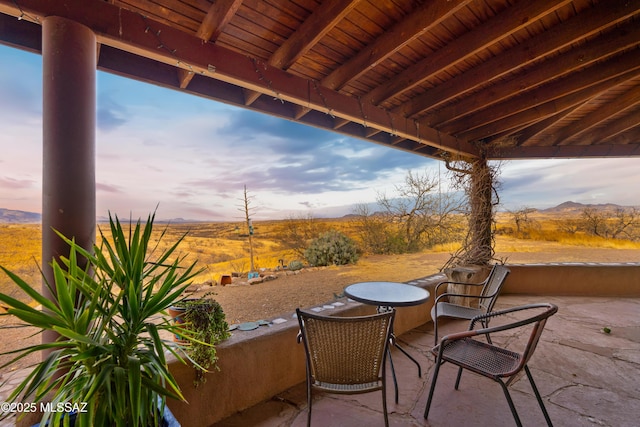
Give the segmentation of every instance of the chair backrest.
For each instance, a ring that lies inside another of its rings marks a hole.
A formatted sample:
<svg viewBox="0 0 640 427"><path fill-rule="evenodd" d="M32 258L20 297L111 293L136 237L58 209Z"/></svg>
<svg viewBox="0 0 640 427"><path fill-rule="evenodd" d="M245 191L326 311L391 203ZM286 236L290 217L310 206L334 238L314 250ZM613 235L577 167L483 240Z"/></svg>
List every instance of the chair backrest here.
<svg viewBox="0 0 640 427"><path fill-rule="evenodd" d="M547 319L558 311L558 307L553 304L547 303L533 304L532 306L538 306L546 309L544 312L529 319L533 321L533 328L530 335L525 349L523 353L521 364L523 366L527 363L533 354L539 342L542 333L546 325Z"/></svg>
<svg viewBox="0 0 640 427"><path fill-rule="evenodd" d="M529 338L524 348L520 354L520 358L518 366L510 372L503 372L501 376L511 377L507 383L507 385L516 378L515 374L519 372L526 365L533 354L538 344L548 318L556 313L558 309L556 305L549 303L538 303L521 306L513 307L479 316L473 319L470 325L470 330L474 329L474 324L483 318L496 317L522 311L534 311L538 314L531 315L523 319L512 322L508 324L483 330L486 331L492 331L492 333L525 327L529 325L530 329Z"/></svg>
<svg viewBox="0 0 640 427"><path fill-rule="evenodd" d="M484 298L479 300L479 308L485 312L491 312L507 276L511 271L503 265L495 264L490 272L485 284L483 287L480 295L484 297L492 297L490 298Z"/></svg>
<svg viewBox="0 0 640 427"><path fill-rule="evenodd" d="M307 368L314 382L337 384L363 384L381 381L381 373L385 363L385 357L395 314L395 310L369 316L355 317L344 317L324 316L306 312L296 309L298 320L307 358Z"/></svg>

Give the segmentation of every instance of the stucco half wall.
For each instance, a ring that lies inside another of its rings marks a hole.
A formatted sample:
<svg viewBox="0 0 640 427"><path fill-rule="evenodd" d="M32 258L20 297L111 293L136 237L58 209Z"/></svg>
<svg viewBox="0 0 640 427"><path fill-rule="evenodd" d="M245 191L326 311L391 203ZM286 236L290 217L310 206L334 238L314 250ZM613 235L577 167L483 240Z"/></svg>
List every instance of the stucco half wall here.
<svg viewBox="0 0 640 427"><path fill-rule="evenodd" d="M640 297L640 262L638 263L569 263L547 264L512 264L507 266L511 272L504 284L502 292L508 294L552 295L575 296L593 296Z"/></svg>

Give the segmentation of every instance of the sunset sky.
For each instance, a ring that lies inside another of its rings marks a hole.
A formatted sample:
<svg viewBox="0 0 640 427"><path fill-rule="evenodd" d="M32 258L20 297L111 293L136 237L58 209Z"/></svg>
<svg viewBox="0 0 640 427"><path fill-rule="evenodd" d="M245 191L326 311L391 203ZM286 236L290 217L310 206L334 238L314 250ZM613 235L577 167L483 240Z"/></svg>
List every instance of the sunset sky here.
<svg viewBox="0 0 640 427"><path fill-rule="evenodd" d="M393 194L394 186L401 185L408 171L445 176L443 166L436 161L349 137L104 73L97 72L97 214L104 217L110 211L122 217L145 216L159 204L157 216L162 219L179 218L199 220L239 220L243 215L240 208L244 184L252 196L254 219L275 219L310 214L316 217L344 215L353 212L353 204L375 202L378 192ZM42 164L42 65L40 56L0 45L0 208L41 212ZM640 206L640 158L628 159L558 160L512 161L502 164L500 195L503 210L527 207L546 208L568 201L584 203L611 203Z"/></svg>

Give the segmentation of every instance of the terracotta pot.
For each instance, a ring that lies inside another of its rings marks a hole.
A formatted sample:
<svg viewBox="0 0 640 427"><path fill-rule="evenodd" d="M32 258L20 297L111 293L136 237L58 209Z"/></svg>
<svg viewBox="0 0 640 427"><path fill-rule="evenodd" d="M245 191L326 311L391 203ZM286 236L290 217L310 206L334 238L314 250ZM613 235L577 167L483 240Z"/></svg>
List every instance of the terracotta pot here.
<svg viewBox="0 0 640 427"><path fill-rule="evenodd" d="M178 325L185 323L183 316L186 309L183 307L172 306L167 309L169 314L172 318L174 323ZM172 339L176 342L184 342L187 340L182 339L181 335L175 334Z"/></svg>

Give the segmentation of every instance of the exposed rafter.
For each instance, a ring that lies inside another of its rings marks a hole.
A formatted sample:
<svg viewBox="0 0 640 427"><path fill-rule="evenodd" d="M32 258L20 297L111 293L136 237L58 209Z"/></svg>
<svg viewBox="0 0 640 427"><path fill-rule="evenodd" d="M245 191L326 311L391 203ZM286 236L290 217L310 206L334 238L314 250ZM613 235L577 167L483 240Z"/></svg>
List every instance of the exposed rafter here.
<svg viewBox="0 0 640 427"><path fill-rule="evenodd" d="M610 34L600 37L574 50L561 54L527 69L510 79L495 85L490 86L459 102L450 105L433 114L428 115L429 122L433 125L442 125L457 120L464 120L466 125L469 125L465 118L477 111L487 109L503 100L513 97L514 93L528 91L576 71L578 72L599 61L603 61L618 53L640 44L640 27L635 23L630 23ZM610 46L615 39L615 46ZM553 87L552 83L547 87Z"/></svg>
<svg viewBox="0 0 640 427"><path fill-rule="evenodd" d="M205 41L216 41L222 31L231 20L242 3L242 0L216 0L211 5L205 17L196 34L196 36Z"/></svg>
<svg viewBox="0 0 640 427"><path fill-rule="evenodd" d="M493 135L507 130L516 128L524 123L533 123L552 115L559 111L563 111L584 102L589 98L597 96L607 89L614 87L621 82L629 78L638 74L638 69L626 75L615 77L586 88L579 91L568 94L560 98L551 100L545 103L509 116L495 122L489 123L472 130L464 132L462 137L477 139L482 139L487 135Z"/></svg>
<svg viewBox="0 0 640 427"><path fill-rule="evenodd" d="M273 54L268 60L268 64L277 68L285 70L289 68L298 59L314 46L316 43L353 9L360 0L328 0L323 3L299 28L296 32L289 37ZM246 95L245 105L251 105L262 93L255 91Z"/></svg>
<svg viewBox="0 0 640 427"><path fill-rule="evenodd" d="M321 81L323 85L332 89L339 90L349 81L360 76L403 47L411 40L438 24L472 1L468 0L453 2L449 0L434 0L424 4L410 14L407 18L393 26L389 31L384 33L373 43L360 50L356 55Z"/></svg>
<svg viewBox="0 0 640 427"><path fill-rule="evenodd" d="M584 39L613 26L638 12L630 8L627 0L611 0L598 4L593 8L545 31L520 44L515 46L488 60L469 71L430 89L393 110L410 118L425 110L435 108L441 104L460 96L482 85L503 77L512 72L522 69L546 55L550 55Z"/></svg>
<svg viewBox="0 0 640 427"><path fill-rule="evenodd" d="M552 145L566 145L571 141L580 138L590 138L584 134L590 132L596 127L613 117L640 106L640 86L638 86L611 101L601 108L593 111L571 125L565 126L555 134L551 142ZM602 134L601 139L606 139ZM606 127L610 130L612 128Z"/></svg>
<svg viewBox="0 0 640 427"><path fill-rule="evenodd" d="M462 133L471 134L473 130L515 115L524 113L533 118L544 110L543 106L555 102L554 113L589 98L593 97L623 81L632 78L640 72L640 56L637 51L632 51L590 67L589 72L580 73L575 76L567 76L548 85L524 92L519 95L457 120L438 128L452 134ZM565 104L565 108L557 108L561 104ZM569 97L576 93L580 95Z"/></svg>
<svg viewBox="0 0 640 427"><path fill-rule="evenodd" d="M429 55L384 85L378 87L366 95L365 99L377 105L390 98L413 88L447 67L462 61L504 38L523 28L529 20L537 19L541 15L545 15L554 11L570 2L570 0L537 0L532 2L522 1L486 22L482 25L449 43L446 49L440 49Z"/></svg>

